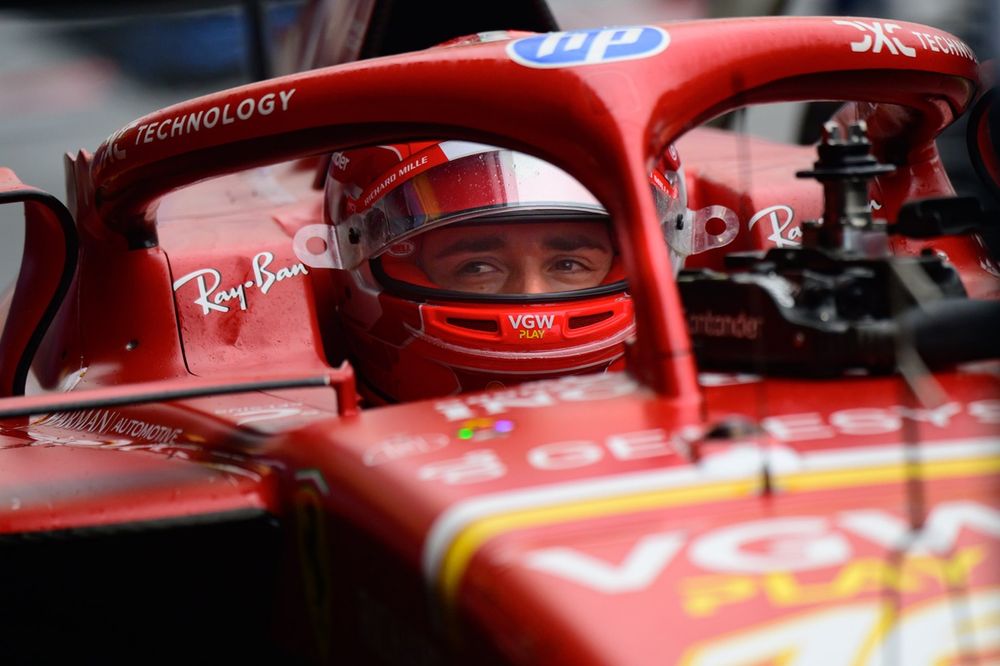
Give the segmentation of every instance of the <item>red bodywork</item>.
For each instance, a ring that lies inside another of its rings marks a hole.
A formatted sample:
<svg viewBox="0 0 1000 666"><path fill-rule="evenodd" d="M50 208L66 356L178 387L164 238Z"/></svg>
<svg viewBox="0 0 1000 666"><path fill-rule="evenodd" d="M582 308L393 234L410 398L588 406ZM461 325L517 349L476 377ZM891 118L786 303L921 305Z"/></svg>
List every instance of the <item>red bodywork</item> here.
<svg viewBox="0 0 1000 666"><path fill-rule="evenodd" d="M232 89L150 114L66 163L75 230L31 211L23 274L8 303L0 356L7 395L20 392L13 370L37 336L28 393L0 404L38 414L0 421L0 534L21 550L3 585L32 594L23 577L45 575L29 547L50 538L84 541L116 534L163 534L211 519L222 526L256 516L279 530L207 551L211 536L192 536L186 556L204 564L203 577L170 576L171 583L208 585L197 596L228 618L229 642L269 634L280 650L314 661L618 664L759 664L872 663L895 650L905 665L996 657L1000 574L1000 382L994 362L929 375L934 400L919 400L900 376L800 380L697 373L678 292L648 189L648 167L666 144L675 140L687 170L692 209L720 203L740 214L741 232L728 251L766 248L792 240L799 222L822 215L821 187L793 176L815 161L815 149L780 145L695 125L742 104L811 99L854 99L840 114L866 118L877 155L900 168L877 181L874 194L888 220L911 198L952 193L933 141L978 93L977 62L957 38L925 26L820 18L724 20L663 25L670 43L650 57L554 68L530 68L511 59L504 41L431 50L320 69ZM351 369L338 367L331 272L302 265L291 248L296 229L321 221L322 191L313 185L321 157L342 147L443 136L501 144L537 154L572 173L604 203L614 219L637 316L626 372L574 377L401 405L355 409ZM931 248L948 254L972 297L997 297L997 268L974 236L897 244L899 253ZM235 561L261 564L228 606L215 584ZM80 409L74 400L143 393L142 403ZM45 315L71 255L79 258L57 313ZM263 389L211 396L212 385L269 381ZM293 377L324 377L320 387L280 385ZM692 264L721 266L719 254L698 256ZM24 190L11 175L4 184L15 196ZM111 540L101 563L120 555ZM201 386L205 395L169 394Z"/></svg>

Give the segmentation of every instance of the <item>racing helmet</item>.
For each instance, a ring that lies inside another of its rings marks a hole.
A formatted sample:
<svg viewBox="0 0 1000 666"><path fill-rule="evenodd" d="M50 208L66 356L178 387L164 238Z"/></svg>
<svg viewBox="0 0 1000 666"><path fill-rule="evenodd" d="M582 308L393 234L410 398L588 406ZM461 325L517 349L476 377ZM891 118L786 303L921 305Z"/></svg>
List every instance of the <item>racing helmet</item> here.
<svg viewBox="0 0 1000 666"><path fill-rule="evenodd" d="M634 332L633 308L607 212L585 187L564 171L531 155L490 145L460 141L429 141L367 147L335 153L331 157L325 192L325 212L337 275L338 326L364 396L375 404L442 396L478 389L498 389L525 381L622 368L625 342ZM685 186L674 149L669 148L650 179L662 221L686 215Z"/></svg>

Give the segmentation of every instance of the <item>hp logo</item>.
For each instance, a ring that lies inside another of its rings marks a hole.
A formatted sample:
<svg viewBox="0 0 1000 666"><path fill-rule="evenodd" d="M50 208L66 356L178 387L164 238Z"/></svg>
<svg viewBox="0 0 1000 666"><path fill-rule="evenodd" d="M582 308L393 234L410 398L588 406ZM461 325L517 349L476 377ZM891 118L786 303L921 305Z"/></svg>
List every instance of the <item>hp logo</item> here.
<svg viewBox="0 0 1000 666"><path fill-rule="evenodd" d="M525 66L537 68L552 68L603 63L648 57L661 52L668 46L670 39L667 31L653 26L636 26L585 30L544 34L514 40L507 45L507 53L516 62Z"/></svg>

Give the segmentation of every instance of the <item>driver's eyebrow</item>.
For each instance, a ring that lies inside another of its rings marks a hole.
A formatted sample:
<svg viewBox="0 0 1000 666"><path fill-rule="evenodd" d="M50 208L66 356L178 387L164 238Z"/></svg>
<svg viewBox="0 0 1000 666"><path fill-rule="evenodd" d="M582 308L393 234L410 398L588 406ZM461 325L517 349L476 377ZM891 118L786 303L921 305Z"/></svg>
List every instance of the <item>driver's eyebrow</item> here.
<svg viewBox="0 0 1000 666"><path fill-rule="evenodd" d="M547 249L564 252L571 252L583 249L592 249L610 252L610 243L603 243L598 239L586 234L577 234L575 235L551 235L544 238L543 245Z"/></svg>
<svg viewBox="0 0 1000 666"><path fill-rule="evenodd" d="M506 242L500 235L495 236L483 236L460 239L447 246L442 250L433 255L435 259L441 259L460 254L469 253L485 252L499 250L506 246Z"/></svg>

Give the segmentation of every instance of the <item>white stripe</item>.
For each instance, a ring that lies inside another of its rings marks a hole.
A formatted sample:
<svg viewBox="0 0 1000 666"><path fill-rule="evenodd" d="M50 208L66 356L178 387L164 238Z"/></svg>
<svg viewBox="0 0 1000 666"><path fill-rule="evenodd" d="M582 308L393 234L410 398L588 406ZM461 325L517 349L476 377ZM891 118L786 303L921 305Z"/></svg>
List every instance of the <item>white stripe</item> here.
<svg viewBox="0 0 1000 666"><path fill-rule="evenodd" d="M972 439L941 441L930 443L922 442L918 444L893 444L850 451L819 451L802 456L803 464L803 471L829 471L841 468L854 469L860 467L899 464L905 461L907 448L913 448L912 455L918 462L931 462L947 460L958 460L982 458L1000 454L1000 440L996 436Z"/></svg>
<svg viewBox="0 0 1000 666"><path fill-rule="evenodd" d="M428 532L423 548L422 567L428 583L436 581L448 549L460 533L473 523L494 516L521 510L639 494L646 492L695 487L705 483L759 478L759 469L749 473L728 471L722 466L687 466L677 469L637 472L515 490L476 497L451 506L438 516ZM899 443L862 449L817 451L800 455L802 472L844 470L903 463L909 458L908 448L915 447L915 459L925 462L984 458L1000 454L1000 437L971 439L937 441L933 443L922 442L916 445Z"/></svg>

